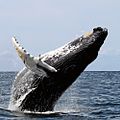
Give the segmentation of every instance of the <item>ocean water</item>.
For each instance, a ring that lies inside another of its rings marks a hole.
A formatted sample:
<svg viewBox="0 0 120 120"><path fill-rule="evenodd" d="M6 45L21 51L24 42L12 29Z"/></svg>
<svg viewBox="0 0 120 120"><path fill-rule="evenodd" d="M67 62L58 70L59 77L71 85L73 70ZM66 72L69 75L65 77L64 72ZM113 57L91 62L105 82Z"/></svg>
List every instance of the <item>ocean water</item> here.
<svg viewBox="0 0 120 120"><path fill-rule="evenodd" d="M41 114L36 113L36 114L29 113L25 114L24 114L17 112L13 112L7 109L9 102L10 94L12 83L16 74L16 72L0 72L0 120L120 120L120 72L110 71L109 72L105 71L98 72L96 71L87 71L82 73L80 77L75 81L71 87L67 89L67 90L60 99L57 103L53 112L49 112Z"/></svg>

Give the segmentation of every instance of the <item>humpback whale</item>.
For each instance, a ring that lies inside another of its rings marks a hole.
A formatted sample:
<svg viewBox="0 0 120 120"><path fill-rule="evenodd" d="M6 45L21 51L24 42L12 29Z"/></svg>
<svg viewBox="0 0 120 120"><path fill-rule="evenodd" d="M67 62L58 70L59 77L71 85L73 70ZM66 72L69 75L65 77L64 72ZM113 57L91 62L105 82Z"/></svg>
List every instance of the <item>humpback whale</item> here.
<svg viewBox="0 0 120 120"><path fill-rule="evenodd" d="M14 110L25 111L25 110L37 112L41 112L50 111L54 110L54 107L56 103L60 97L64 92L77 78L91 62L95 60L98 55L98 52L103 43L107 36L108 32L109 31L105 28L98 27L93 29L93 31L81 36L74 40L57 49L41 55L37 57L35 57L29 54L17 41L15 37L12 38L13 43L16 50L19 56L22 60L25 65L25 67L17 74L13 83L10 101L9 105L9 109Z"/></svg>

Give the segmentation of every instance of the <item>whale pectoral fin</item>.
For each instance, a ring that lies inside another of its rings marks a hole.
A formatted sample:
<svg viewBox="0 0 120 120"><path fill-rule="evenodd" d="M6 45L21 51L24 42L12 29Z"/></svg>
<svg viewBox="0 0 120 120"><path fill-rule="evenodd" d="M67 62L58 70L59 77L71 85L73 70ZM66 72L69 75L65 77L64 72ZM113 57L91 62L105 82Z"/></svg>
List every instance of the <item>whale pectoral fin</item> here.
<svg viewBox="0 0 120 120"><path fill-rule="evenodd" d="M20 57L27 68L30 69L33 67L34 67L35 63L34 62L34 57L31 55L20 45L15 37L13 37L12 40L14 46L17 52L19 57Z"/></svg>
<svg viewBox="0 0 120 120"><path fill-rule="evenodd" d="M16 38L14 37L13 36L12 41L14 46L19 56L22 60L26 67L33 72L37 74L41 74L41 70L42 72L45 68L46 69L51 72L57 72L57 70L53 67L49 65L40 59L40 55L39 57L33 57L32 55L28 54L28 52L18 43Z"/></svg>
<svg viewBox="0 0 120 120"><path fill-rule="evenodd" d="M42 61L41 62L43 65L43 67L51 72L57 72L57 70L53 67L47 64L46 62Z"/></svg>
<svg viewBox="0 0 120 120"><path fill-rule="evenodd" d="M25 49L22 47L20 45L17 41L18 40L14 37L12 37L12 42L19 56L22 60L24 62L26 54L27 54Z"/></svg>
<svg viewBox="0 0 120 120"><path fill-rule="evenodd" d="M50 72L57 72L57 70L53 67L45 62L40 58L42 56L39 56L39 59L35 60L37 61L37 66L38 68L42 68L48 70Z"/></svg>

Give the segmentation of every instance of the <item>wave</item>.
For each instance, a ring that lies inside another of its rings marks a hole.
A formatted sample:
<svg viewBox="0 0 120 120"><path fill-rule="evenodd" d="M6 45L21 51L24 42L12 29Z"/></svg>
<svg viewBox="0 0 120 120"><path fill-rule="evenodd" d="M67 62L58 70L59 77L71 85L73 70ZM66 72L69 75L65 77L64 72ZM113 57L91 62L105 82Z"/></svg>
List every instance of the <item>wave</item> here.
<svg viewBox="0 0 120 120"><path fill-rule="evenodd" d="M68 114L63 112L58 111L54 111L40 112L36 112L26 111L22 112L18 111L13 111L8 109L2 108L0 108L0 117L28 117L26 116L31 117L58 117Z"/></svg>

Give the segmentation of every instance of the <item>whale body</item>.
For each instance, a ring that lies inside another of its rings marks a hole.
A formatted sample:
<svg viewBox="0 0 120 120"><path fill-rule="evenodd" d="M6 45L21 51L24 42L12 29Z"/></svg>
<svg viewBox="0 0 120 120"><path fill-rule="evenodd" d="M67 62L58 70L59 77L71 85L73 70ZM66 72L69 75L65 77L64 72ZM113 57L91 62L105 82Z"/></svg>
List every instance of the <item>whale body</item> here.
<svg viewBox="0 0 120 120"><path fill-rule="evenodd" d="M43 71L39 74L38 74L27 67L23 68L16 76L15 80L14 80L12 89L10 102L9 107L9 109L13 110L26 111L24 110L39 112L51 111L54 110L54 107L57 101L60 97L65 91L77 78L91 62L95 60L98 54L98 52L108 34L108 30L106 28L96 27L98 28L94 28L92 32L84 35L76 39L57 49L50 52L44 54L40 56L40 59L50 66L52 66L56 71L57 72L53 72L40 66L40 70ZM46 75L41 75L44 74Z"/></svg>

